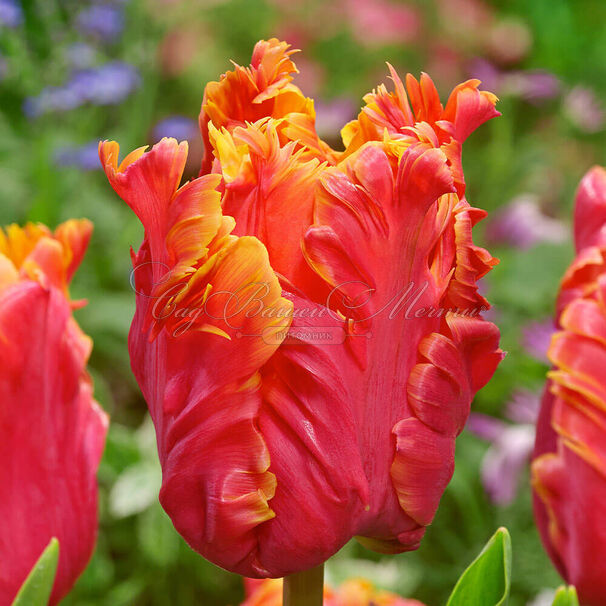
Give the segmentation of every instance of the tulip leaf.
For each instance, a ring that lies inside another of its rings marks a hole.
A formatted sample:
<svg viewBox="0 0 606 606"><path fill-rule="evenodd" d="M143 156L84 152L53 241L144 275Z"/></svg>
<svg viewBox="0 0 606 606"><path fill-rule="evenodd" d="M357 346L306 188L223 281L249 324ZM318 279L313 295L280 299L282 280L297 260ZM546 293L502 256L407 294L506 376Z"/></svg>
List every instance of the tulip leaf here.
<svg viewBox="0 0 606 606"><path fill-rule="evenodd" d="M59 553L59 541L53 537L31 570L13 602L12 606L47 606L51 593L55 578L57 568Z"/></svg>
<svg viewBox="0 0 606 606"><path fill-rule="evenodd" d="M557 591L552 606L579 606L579 603L575 587L571 586L566 587L562 585Z"/></svg>
<svg viewBox="0 0 606 606"><path fill-rule="evenodd" d="M504 606L508 603L510 590L511 566L511 541L507 529L499 528L481 552L460 577L448 601L446 606L476 606L480 604L484 606Z"/></svg>

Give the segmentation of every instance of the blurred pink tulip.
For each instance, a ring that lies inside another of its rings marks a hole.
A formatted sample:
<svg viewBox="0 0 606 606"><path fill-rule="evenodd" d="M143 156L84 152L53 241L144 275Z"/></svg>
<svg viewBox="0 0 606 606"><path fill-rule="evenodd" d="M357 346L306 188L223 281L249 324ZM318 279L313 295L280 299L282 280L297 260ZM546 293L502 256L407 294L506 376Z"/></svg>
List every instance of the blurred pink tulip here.
<svg viewBox="0 0 606 606"><path fill-rule="evenodd" d="M28 224L23 230L13 224L0 233L0 441L0 578L0 604L9 605L40 555L54 536L59 540L59 562L50 602L53 606L67 593L86 566L93 552L97 533L97 468L104 447L108 418L92 397L92 383L85 369L92 346L91 340L83 334L72 316L72 308L83 303L70 301L67 295L67 285L83 257L92 229L90 222L73 220L60 225L54 233L41 225Z"/></svg>

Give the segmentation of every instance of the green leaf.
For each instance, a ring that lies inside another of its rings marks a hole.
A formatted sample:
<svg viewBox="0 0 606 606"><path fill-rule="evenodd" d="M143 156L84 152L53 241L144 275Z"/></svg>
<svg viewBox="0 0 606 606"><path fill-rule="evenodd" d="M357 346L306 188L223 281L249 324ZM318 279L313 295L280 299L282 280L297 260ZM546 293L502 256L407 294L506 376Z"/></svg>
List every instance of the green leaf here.
<svg viewBox="0 0 606 606"><path fill-rule="evenodd" d="M124 470L120 475L114 485L109 496L109 508L112 515L117 518L122 518L142 512L157 501L161 483L161 472L159 464L154 461L145 461L131 466Z"/></svg>
<svg viewBox="0 0 606 606"><path fill-rule="evenodd" d="M484 606L505 606L509 599L511 570L511 542L509 534L506 528L499 528L478 556L465 571L459 579L448 601L447 606L476 606L480 604Z"/></svg>
<svg viewBox="0 0 606 606"><path fill-rule="evenodd" d="M47 606L54 582L58 562L59 552L59 541L53 537L34 566L20 589L14 601L12 606Z"/></svg>
<svg viewBox="0 0 606 606"><path fill-rule="evenodd" d="M576 590L574 586L561 586L557 591L553 602L553 606L579 606Z"/></svg>

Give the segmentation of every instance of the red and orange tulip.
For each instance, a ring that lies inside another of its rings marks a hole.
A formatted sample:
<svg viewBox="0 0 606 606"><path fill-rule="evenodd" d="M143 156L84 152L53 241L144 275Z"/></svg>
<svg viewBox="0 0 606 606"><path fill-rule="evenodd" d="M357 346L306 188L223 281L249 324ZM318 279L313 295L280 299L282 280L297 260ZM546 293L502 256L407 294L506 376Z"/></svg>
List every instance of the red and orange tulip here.
<svg viewBox="0 0 606 606"><path fill-rule="evenodd" d="M575 236L577 256L563 278L557 306L557 315L560 331L554 335L548 355L554 365L544 395L538 424L532 474L535 497L535 516L546 549L558 570L567 581L576 586L581 603L590 606L601 606L606 603L606 368L606 170L596 167L583 178L577 194L575 213Z"/></svg>
<svg viewBox="0 0 606 606"><path fill-rule="evenodd" d="M352 578L341 584L336 590L327 585L324 586L323 606L424 606L420 601L403 598L396 594L388 591L377 589L369 580L358 578ZM247 597L241 606L282 606L283 602L282 593L282 587L283 583L281 579L266 579L261 581L245 579Z"/></svg>
<svg viewBox="0 0 606 606"><path fill-rule="evenodd" d="M59 540L59 563L50 603L55 604L67 593L90 559L97 535L97 493L96 472L105 442L107 418L93 399L91 381L84 369L93 343L81 332L72 315L72 308L80 304L67 299L67 284L81 261L93 228L87 220L72 220L60 225L53 234L45 226L29 224L23 229L13 225L0 232L0 457L0 583L0 604L10 604L32 567L53 536Z"/></svg>
<svg viewBox="0 0 606 606"><path fill-rule="evenodd" d="M393 69L394 93L381 86L365 98L366 107L343 131L345 152L332 151L315 133L313 103L291 82L296 69L287 44L273 40L256 44L250 68L237 67L206 87L200 122L206 150L201 177L179 186L187 155L187 144L164 138L147 153L141 147L119 163L117 142L100 143L100 157L110 183L145 225L145 240L133 259L138 304L129 339L132 366L155 422L163 479L160 499L177 529L195 550L222 567L252 577L282 576L318 565L356 535L365 545L383 552L400 552L417 548L453 472L455 439L465 424L473 394L488 381L501 358L498 329L478 314L487 304L475 284L497 261L472 242L472 226L486 214L467 204L461 162L461 143L480 124L497 114L493 94L478 90L478 80L458 85L444 109L429 76L407 77L407 90Z"/></svg>

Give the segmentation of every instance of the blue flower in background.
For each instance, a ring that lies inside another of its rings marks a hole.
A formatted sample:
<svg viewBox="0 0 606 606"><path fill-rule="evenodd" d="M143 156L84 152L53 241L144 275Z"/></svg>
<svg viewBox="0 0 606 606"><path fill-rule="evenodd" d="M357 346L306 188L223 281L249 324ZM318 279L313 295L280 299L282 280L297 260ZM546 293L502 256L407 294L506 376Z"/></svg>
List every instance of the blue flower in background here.
<svg viewBox="0 0 606 606"><path fill-rule="evenodd" d="M154 140L159 140L165 137L172 137L180 141L184 140L188 140L199 136L199 129L196 121L188 117L175 115L164 119L157 123L153 131L153 136Z"/></svg>
<svg viewBox="0 0 606 606"><path fill-rule="evenodd" d="M57 165L63 167L73 167L88 171L92 170L96 170L100 168L100 164L98 150L98 140L83 145L77 146L67 146L57 149L54 155L54 160Z"/></svg>
<svg viewBox="0 0 606 606"><path fill-rule="evenodd" d="M128 63L117 61L94 68L76 71L65 85L57 87L47 87L36 97L25 100L24 111L29 117L35 117L45 113L71 110L88 102L99 105L119 104L141 84L141 78L137 69Z"/></svg>
<svg viewBox="0 0 606 606"><path fill-rule="evenodd" d="M99 38L105 41L110 41L116 39L121 33L124 27L124 16L121 8L107 4L95 4L86 8L79 13L77 17L77 27L82 33Z"/></svg>
<svg viewBox="0 0 606 606"><path fill-rule="evenodd" d="M76 72L66 86L74 91L81 99L99 105L116 104L121 102L139 86L141 80L138 70L133 66L125 62L115 61L93 69L83 70Z"/></svg>
<svg viewBox="0 0 606 606"><path fill-rule="evenodd" d="M24 112L27 116L36 117L42 114L57 111L67 111L75 108L81 105L81 100L73 91L66 87L48 86L38 96L27 99L24 104Z"/></svg>
<svg viewBox="0 0 606 606"><path fill-rule="evenodd" d="M23 16L20 4L14 0L0 0L0 27L4 26L12 28L18 27L23 21Z"/></svg>

